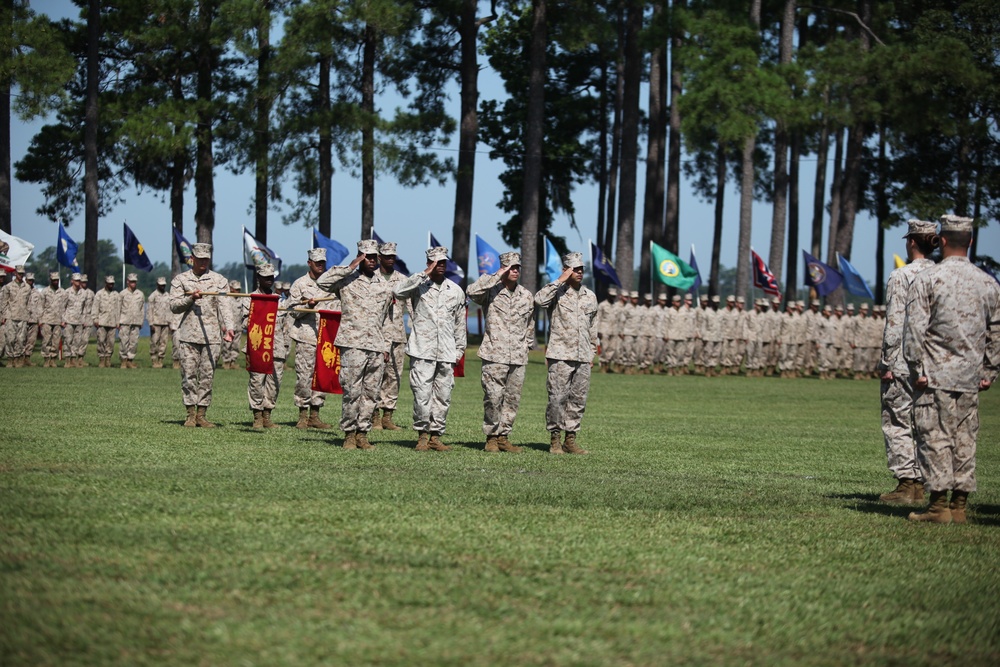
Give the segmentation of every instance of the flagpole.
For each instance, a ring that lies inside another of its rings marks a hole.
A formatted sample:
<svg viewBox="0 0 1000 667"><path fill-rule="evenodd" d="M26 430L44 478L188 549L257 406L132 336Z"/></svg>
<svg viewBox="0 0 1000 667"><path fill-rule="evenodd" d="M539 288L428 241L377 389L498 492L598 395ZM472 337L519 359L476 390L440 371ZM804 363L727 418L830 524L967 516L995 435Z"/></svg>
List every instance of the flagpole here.
<svg viewBox="0 0 1000 667"><path fill-rule="evenodd" d="M125 275L126 277L125 268L125 245L123 241L122 252L122 285L125 286ZM124 236L124 229L127 224L127 219L123 219L123 238Z"/></svg>

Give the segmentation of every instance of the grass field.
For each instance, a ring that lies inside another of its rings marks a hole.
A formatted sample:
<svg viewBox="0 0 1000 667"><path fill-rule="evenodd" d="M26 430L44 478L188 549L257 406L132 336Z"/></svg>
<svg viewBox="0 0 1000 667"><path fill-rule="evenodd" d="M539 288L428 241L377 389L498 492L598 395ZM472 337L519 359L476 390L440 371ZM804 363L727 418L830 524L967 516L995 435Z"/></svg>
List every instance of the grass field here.
<svg viewBox="0 0 1000 667"><path fill-rule="evenodd" d="M0 368L5 394L0 422L0 665L595 665L746 664L996 665L1000 659L1000 390L982 395L978 493L972 495L969 526L915 525L904 520L910 510L879 504L877 495L891 488L878 424L878 382L595 375L580 440L591 456L550 456L544 425L544 363L533 357L513 441L529 448L521 455L482 453L480 368L471 354L467 377L457 381L446 440L454 452L417 454L413 431L373 432L374 452L342 451L340 433L296 430L290 371L274 418L286 427L267 433L250 432L244 371L219 371L210 417L220 429L184 429L177 370ZM406 424L412 396L404 386L398 421ZM340 399L332 397L322 417L337 422Z"/></svg>

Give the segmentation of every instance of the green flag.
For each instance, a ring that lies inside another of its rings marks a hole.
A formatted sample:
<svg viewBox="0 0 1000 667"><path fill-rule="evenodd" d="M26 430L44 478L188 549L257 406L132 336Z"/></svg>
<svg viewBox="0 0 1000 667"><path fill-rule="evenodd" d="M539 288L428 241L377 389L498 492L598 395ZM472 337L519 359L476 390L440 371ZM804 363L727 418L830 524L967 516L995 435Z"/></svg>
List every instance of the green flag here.
<svg viewBox="0 0 1000 667"><path fill-rule="evenodd" d="M651 242L651 254L655 275L662 283L683 291L690 289L698 275L698 271L683 261L679 257L655 243Z"/></svg>

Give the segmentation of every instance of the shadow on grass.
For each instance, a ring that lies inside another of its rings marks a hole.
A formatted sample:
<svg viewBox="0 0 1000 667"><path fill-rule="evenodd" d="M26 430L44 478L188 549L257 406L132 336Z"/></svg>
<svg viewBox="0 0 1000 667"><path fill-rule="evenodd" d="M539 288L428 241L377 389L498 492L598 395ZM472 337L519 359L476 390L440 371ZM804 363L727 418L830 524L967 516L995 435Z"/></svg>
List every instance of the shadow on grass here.
<svg viewBox="0 0 1000 667"><path fill-rule="evenodd" d="M845 501L843 505L846 509L869 514L880 514L886 516L906 519L911 511L925 507L927 503L918 505L891 505L879 500L878 494L859 494L830 494L826 496L831 499Z"/></svg>

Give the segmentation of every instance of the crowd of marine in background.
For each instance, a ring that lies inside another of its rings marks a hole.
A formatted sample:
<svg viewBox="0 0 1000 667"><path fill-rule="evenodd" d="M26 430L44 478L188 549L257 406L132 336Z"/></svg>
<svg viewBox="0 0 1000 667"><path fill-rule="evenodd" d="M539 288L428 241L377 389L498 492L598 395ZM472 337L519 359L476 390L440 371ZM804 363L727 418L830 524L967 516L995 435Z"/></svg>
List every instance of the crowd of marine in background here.
<svg viewBox="0 0 1000 667"><path fill-rule="evenodd" d="M884 307L861 304L856 310L853 304L832 307L813 299L807 308L803 301L789 301L783 308L780 298L759 298L749 310L743 297L728 296L723 306L718 296L701 295L697 306L691 294L674 295L670 301L661 293L654 303L652 294L621 291L611 288L606 299L599 306L597 317L601 370L608 373L685 375L693 373L707 376L744 374L757 377L772 375L786 378L818 375L820 379L877 377L884 324Z"/></svg>
<svg viewBox="0 0 1000 667"><path fill-rule="evenodd" d="M147 296L137 287L137 274L128 274L125 289L117 290L115 276L106 276L101 290L91 291L87 274L72 273L69 288L61 288L59 273L49 273L49 287L35 290L35 276L19 267L0 289L0 364L10 367L36 366L31 357L39 341L43 368L62 366L69 368L90 366L85 357L91 341L95 339L98 367L139 368L136 359L139 334L145 322L149 325L151 368L164 368L168 340L172 340L172 356L167 365L180 369L179 344L176 337L182 315L170 312L167 278L158 277L156 289ZM232 341L224 343L218 366L225 369L240 369L239 357L243 349L242 339L238 337ZM235 322L241 321L243 299L226 299L220 303L232 309ZM275 290L287 298L290 282L276 283ZM243 292L241 284L233 279L229 285L231 293ZM291 325L282 317L283 327ZM116 341L118 352L115 360Z"/></svg>

